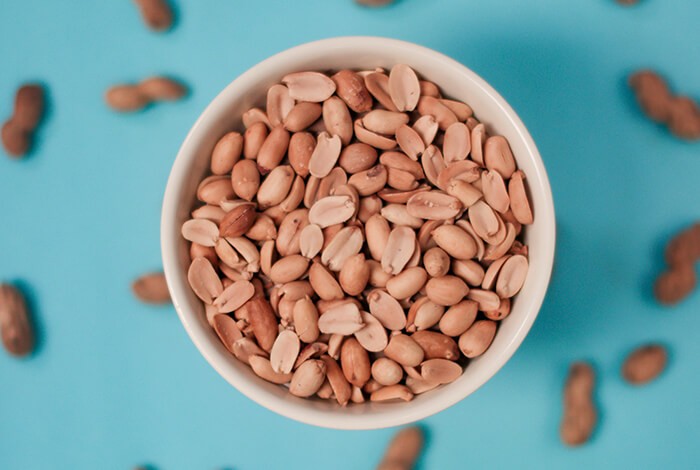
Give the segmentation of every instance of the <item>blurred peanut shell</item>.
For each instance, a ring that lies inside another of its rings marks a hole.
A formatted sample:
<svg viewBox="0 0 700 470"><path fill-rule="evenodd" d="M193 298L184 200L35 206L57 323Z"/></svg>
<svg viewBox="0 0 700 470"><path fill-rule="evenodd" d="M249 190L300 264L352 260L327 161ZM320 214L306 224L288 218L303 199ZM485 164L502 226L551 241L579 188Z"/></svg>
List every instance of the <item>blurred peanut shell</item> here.
<svg viewBox="0 0 700 470"><path fill-rule="evenodd" d="M19 357L29 355L34 348L35 339L26 304L24 297L20 291L14 286L7 284L0 284L0 334L4 347L11 355Z"/></svg>
<svg viewBox="0 0 700 470"><path fill-rule="evenodd" d="M155 304L161 304L170 303L171 300L164 274L162 273L151 273L138 277L132 284L132 290L135 296L140 300L146 303Z"/></svg>
<svg viewBox="0 0 700 470"><path fill-rule="evenodd" d="M622 367L622 376L628 382L635 385L640 385L645 384L654 380L665 370L668 359L668 353L664 346L657 344L648 344L640 347L631 352L626 358Z"/></svg>
<svg viewBox="0 0 700 470"><path fill-rule="evenodd" d="M134 0L139 8L144 21L151 30L158 31L163 31L169 29L173 22L173 14L171 8L166 0Z"/></svg>

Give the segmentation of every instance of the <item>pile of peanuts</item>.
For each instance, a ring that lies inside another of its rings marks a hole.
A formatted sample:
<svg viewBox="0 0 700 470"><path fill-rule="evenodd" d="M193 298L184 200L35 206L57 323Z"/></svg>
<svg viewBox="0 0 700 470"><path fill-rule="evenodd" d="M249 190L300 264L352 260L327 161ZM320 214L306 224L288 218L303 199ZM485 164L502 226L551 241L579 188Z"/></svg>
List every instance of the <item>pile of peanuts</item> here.
<svg viewBox="0 0 700 470"><path fill-rule="evenodd" d="M191 242L191 264L187 275L194 293L205 303L207 319L231 353L269 382L287 385L294 396L332 398L344 406L350 401L406 399L458 379L467 360L484 354L496 334L497 322L509 314L513 297L520 291L528 272L528 248L518 240L524 225L534 222L524 180L505 137L489 135L467 104L443 98L436 84L420 80L411 67L399 63L387 74L382 69L359 72L344 69L330 76L316 72L291 73L269 89L265 110L254 108L243 114L244 134L234 131L223 136L212 150L210 175L201 182L196 193L200 204L182 228L182 236Z"/></svg>
<svg viewBox="0 0 700 470"><path fill-rule="evenodd" d="M648 70L644 70L635 73L629 79L629 85L634 91L640 106L646 115L651 119L656 122L665 124L675 136L683 139L692 140L700 140L700 107L690 97L672 94L665 80L658 73Z"/></svg>

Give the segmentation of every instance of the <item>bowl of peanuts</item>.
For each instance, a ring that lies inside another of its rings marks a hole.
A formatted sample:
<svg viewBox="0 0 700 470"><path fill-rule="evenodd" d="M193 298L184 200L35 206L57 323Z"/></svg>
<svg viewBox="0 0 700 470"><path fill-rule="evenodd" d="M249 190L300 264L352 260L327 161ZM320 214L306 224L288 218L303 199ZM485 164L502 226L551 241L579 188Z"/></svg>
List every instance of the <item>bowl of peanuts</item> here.
<svg viewBox="0 0 700 470"><path fill-rule="evenodd" d="M161 239L165 275L176 310L192 341L215 370L241 393L270 410L305 423L337 429L375 429L417 421L458 403L488 381L512 356L529 331L539 311L549 283L555 249L555 216L550 186L541 156L521 120L498 93L465 66L435 51L403 41L373 37L344 37L311 42L278 54L253 67L229 84L202 113L183 143L168 179L162 212Z"/></svg>

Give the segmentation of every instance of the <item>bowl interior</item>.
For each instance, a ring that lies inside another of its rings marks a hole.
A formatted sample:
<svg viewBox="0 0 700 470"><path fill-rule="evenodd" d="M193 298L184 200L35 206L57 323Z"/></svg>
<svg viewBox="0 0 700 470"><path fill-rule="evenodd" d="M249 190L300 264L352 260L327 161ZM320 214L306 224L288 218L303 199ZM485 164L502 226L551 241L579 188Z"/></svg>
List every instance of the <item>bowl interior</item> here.
<svg viewBox="0 0 700 470"><path fill-rule="evenodd" d="M512 110L494 90L466 67L434 51L408 43L389 39L358 37L331 39L308 44L281 53L255 66L232 83L212 102L192 128L175 161L165 195L162 223L162 244L164 267L176 309L188 333L203 355L224 378L250 398L269 409L299 421L322 426L347 429L363 429L393 426L421 419L450 406L470 394L496 373L520 345L536 317L548 285L554 250L554 214L550 187L540 156L526 129ZM411 403L370 403L342 408L330 401L300 399L290 395L281 387L270 384L255 376L248 366L237 361L222 345L206 320L201 303L188 287L186 274L189 263L187 243L180 235L180 228L192 209L197 185L207 171L210 154L217 140L227 131L243 129L241 114L252 106L264 106L267 89L288 73L301 70L372 69L379 66L389 70L396 63L407 63L423 78L437 83L445 96L466 102L473 108L477 118L485 123L490 134L503 134L509 141L519 166L526 174L536 222L526 230L525 241L529 245L530 269L524 286L512 305L512 313L502 322L492 345L484 355L471 361L463 375L454 383L415 397Z"/></svg>

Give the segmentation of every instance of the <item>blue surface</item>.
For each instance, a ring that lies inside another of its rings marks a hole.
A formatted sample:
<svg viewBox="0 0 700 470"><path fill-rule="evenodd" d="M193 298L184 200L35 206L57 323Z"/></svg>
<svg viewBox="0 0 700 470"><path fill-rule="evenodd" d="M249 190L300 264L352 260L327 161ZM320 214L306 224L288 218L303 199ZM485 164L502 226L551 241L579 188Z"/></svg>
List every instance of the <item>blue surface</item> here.
<svg viewBox="0 0 700 470"><path fill-rule="evenodd" d="M431 436L421 468L692 468L700 460L698 388L700 294L671 311L655 305L649 285L662 265L662 246L672 232L699 218L700 144L681 143L642 117L624 84L628 72L650 65L667 74L677 90L700 98L700 4L695 0L642 0L638 7L624 9L610 0L497 0L485 2L404 0L383 10L361 9L348 0L278 1L176 1L180 20L172 32L160 35L147 31L130 1L0 1L0 118L8 114L16 87L27 79L40 79L49 86L51 108L32 157L20 162L0 158L0 206L2 213L0 279L26 283L34 303L42 343L33 358L17 361L0 352L0 469L123 469L149 462L161 469L372 468L393 431L345 432L309 427L274 415L235 392L198 354L171 308L149 308L131 297L128 284L141 272L160 268L159 207L170 165L185 134L205 105L238 74L275 52L311 40L340 35L385 35L413 41L449 54L482 75L516 108L538 144L552 180L558 217L557 265L547 301L531 333L507 367L471 398L424 422ZM560 394L568 363L580 357L594 361L600 377L601 424L591 444L571 451L559 443ZM173 74L193 86L190 98L128 117L109 112L102 100L103 91L114 82L136 80L153 73ZM624 353L648 339L666 342L672 349L671 365L661 380L636 390L621 381L618 372Z"/></svg>

